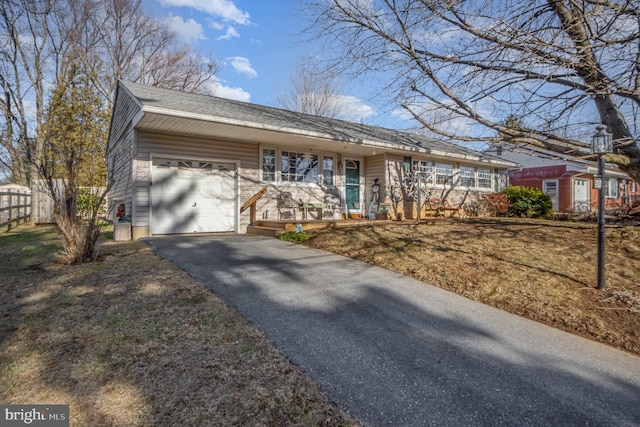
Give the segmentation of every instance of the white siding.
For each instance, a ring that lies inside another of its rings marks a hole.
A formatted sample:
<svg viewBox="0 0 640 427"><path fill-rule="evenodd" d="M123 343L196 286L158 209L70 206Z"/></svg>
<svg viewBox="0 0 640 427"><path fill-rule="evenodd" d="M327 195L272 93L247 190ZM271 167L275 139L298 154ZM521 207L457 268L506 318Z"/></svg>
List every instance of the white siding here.
<svg viewBox="0 0 640 427"><path fill-rule="evenodd" d="M107 200L107 215L115 221L116 206L121 203L125 203L127 215L132 213L132 160L135 147L135 131L131 120L141 111L139 105L123 89L118 89L118 99L113 112L109 136L107 157L108 175L108 182L112 183Z"/></svg>
<svg viewBox="0 0 640 427"><path fill-rule="evenodd" d="M372 187L374 179L378 177L381 188L381 193L384 193L386 183L385 162L385 155L378 155L378 156L365 157L365 175L366 179L365 186L365 200L368 207L372 199ZM380 194L381 198L380 203L384 203L384 194Z"/></svg>
<svg viewBox="0 0 640 427"><path fill-rule="evenodd" d="M123 134L130 130L131 121L140 111L140 106L135 100L131 98L125 90L118 89L118 98L113 113L110 130L109 141L110 145L115 144L122 140Z"/></svg>
<svg viewBox="0 0 640 427"><path fill-rule="evenodd" d="M150 161L152 156L161 156L166 158L185 159L197 159L239 162L239 191L240 205L257 192L262 186L259 181L259 144L246 143L234 141L224 141L188 136L160 134L139 131L137 145L138 150L135 159L136 170L135 191L135 226L149 226L150 199L149 194L150 169L151 165ZM240 225L240 232L245 229L249 222L249 215L242 215Z"/></svg>

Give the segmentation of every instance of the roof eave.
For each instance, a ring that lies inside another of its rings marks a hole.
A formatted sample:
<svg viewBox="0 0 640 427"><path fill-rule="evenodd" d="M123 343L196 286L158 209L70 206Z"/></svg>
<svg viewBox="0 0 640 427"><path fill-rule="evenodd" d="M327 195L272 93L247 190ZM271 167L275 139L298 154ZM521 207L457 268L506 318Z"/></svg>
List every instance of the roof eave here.
<svg viewBox="0 0 640 427"><path fill-rule="evenodd" d="M304 129L284 126L276 126L258 122L211 115L188 112L166 108L143 105L142 109L144 113L155 114L209 122L284 133L306 137L321 139L373 147L392 151L417 153L422 154L490 164L506 168L518 167L515 163L495 158L491 159L440 150L408 145L391 143L390 142L371 139L352 138ZM138 116L136 122L140 120Z"/></svg>

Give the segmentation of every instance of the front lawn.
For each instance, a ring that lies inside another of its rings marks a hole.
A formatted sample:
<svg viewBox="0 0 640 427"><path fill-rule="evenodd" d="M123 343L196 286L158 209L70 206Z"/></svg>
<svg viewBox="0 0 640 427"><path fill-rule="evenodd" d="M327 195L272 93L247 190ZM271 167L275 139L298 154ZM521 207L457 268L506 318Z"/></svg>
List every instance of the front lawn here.
<svg viewBox="0 0 640 427"><path fill-rule="evenodd" d="M324 425L354 425L353 421L329 402L316 385L304 375L238 313L181 270L156 256L141 242L106 242L99 262L69 267L55 261L60 242L51 227L21 227L0 236L0 402L22 404L70 404L71 426Z"/></svg>
<svg viewBox="0 0 640 427"><path fill-rule="evenodd" d="M606 231L606 290L596 290L597 242L596 225L579 223L508 219L437 220L418 222L409 221L340 228L311 233L306 245L340 254L394 271L504 310L640 355L640 226L608 227Z"/></svg>

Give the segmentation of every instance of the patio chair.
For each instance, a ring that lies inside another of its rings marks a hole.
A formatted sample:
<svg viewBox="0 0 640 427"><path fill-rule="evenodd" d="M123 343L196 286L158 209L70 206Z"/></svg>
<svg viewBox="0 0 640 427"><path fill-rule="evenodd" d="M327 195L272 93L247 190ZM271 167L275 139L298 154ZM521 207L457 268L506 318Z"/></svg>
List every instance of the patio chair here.
<svg viewBox="0 0 640 427"><path fill-rule="evenodd" d="M276 196L277 202L277 206L279 214L279 219L281 220L285 219L286 220L290 219L295 220L295 210L298 206L298 204L293 198L290 192L283 192Z"/></svg>

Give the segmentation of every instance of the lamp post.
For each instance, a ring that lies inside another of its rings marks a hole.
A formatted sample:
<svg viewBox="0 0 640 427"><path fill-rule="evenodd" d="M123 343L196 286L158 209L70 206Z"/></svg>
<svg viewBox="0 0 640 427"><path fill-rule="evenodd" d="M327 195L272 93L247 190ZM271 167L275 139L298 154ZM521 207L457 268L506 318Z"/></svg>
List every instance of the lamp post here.
<svg viewBox="0 0 640 427"><path fill-rule="evenodd" d="M606 126L600 125L596 127L597 131L592 137L591 142L591 151L598 156L598 173L600 181L600 185L598 189L598 257L597 280L597 289L605 289L605 262L604 258L605 250L605 200L604 196L605 174L605 160L603 155L612 151L612 140L611 135L606 130Z"/></svg>

